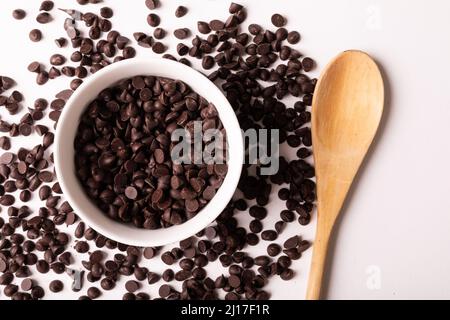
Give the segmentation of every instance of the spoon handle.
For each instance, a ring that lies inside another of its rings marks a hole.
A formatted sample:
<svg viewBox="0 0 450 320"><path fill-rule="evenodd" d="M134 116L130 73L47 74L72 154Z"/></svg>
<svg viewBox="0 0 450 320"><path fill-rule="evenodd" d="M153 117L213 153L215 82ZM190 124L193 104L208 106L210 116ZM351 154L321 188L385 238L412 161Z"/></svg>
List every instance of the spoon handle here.
<svg viewBox="0 0 450 320"><path fill-rule="evenodd" d="M328 246L331 230L323 228L321 228L319 223L316 238L314 244L313 253L310 271L306 297L307 300L320 300L320 295L326 260Z"/></svg>
<svg viewBox="0 0 450 320"><path fill-rule="evenodd" d="M313 246L313 254L307 291L307 300L316 300L320 299L320 295L328 248L329 240L336 220L341 209L354 176L350 175L339 178L331 174L338 171L334 168L328 168L325 180L320 173L317 177L318 202L317 207L317 213L318 219L317 224L316 239Z"/></svg>

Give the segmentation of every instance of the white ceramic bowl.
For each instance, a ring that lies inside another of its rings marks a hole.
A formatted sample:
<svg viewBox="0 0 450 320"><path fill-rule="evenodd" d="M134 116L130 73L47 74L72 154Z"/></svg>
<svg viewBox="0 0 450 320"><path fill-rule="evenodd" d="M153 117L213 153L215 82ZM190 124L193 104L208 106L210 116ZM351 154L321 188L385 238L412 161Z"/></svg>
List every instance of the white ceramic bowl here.
<svg viewBox="0 0 450 320"><path fill-rule="evenodd" d="M203 75L195 70L180 63L165 59L130 59L110 65L91 76L77 89L67 103L59 119L56 133L54 158L57 177L65 196L77 214L91 227L106 237L125 244L144 247L159 246L182 240L200 231L214 221L231 199L236 189L241 174L243 159L243 144L240 126L233 110L223 93L210 81ZM80 117L89 103L95 99L100 91L115 84L119 80L137 75L151 75L181 80L187 84L196 92L215 105L227 134L229 158L228 163L228 172L221 187L214 198L193 218L182 224L163 229L153 230L139 229L130 224L120 223L109 218L92 202L84 192L75 174L74 155L74 141Z"/></svg>

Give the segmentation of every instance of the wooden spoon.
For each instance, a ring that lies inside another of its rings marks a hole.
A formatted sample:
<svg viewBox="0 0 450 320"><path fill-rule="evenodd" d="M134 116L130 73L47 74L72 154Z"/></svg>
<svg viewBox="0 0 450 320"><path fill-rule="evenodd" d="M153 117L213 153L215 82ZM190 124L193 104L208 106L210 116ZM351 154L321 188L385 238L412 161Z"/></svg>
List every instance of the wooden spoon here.
<svg viewBox="0 0 450 320"><path fill-rule="evenodd" d="M373 140L380 122L383 110L384 100L384 87L382 77L376 64L366 53L358 51L347 51L335 58L327 67L318 81L312 107L312 134L317 183L318 211L317 231L307 292L307 300L319 300L328 244L332 230L350 187Z"/></svg>

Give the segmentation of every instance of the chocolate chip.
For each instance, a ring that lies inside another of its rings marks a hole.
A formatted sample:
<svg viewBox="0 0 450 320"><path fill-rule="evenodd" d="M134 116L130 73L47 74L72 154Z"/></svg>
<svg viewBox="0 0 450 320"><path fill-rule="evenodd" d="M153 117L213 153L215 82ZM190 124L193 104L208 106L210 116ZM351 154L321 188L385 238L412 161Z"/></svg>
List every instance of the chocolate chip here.
<svg viewBox="0 0 450 320"><path fill-rule="evenodd" d="M175 257L173 256L171 252L166 252L162 254L161 259L164 263L168 265L172 265L175 261Z"/></svg>
<svg viewBox="0 0 450 320"><path fill-rule="evenodd" d="M25 18L26 16L26 12L24 10L20 9L16 9L14 10L13 10L12 14L13 18L17 20L21 20Z"/></svg>
<svg viewBox="0 0 450 320"><path fill-rule="evenodd" d="M157 283L160 279L161 278L158 274L151 272L149 272L147 276L148 282L149 284L153 284Z"/></svg>
<svg viewBox="0 0 450 320"><path fill-rule="evenodd" d="M5 136L1 137L0 138L0 148L4 150L9 150L11 147L11 142L9 138Z"/></svg>
<svg viewBox="0 0 450 320"><path fill-rule="evenodd" d="M37 15L36 20L38 23L43 24L50 23L48 22L52 21L52 16L47 12L42 12Z"/></svg>
<svg viewBox="0 0 450 320"><path fill-rule="evenodd" d="M35 62L30 63L28 67L28 71L32 72L39 73L41 69L41 65L40 63L35 61Z"/></svg>
<svg viewBox="0 0 450 320"><path fill-rule="evenodd" d="M4 206L10 206L14 204L15 203L15 199L14 196L8 194L0 197L0 204Z"/></svg>
<svg viewBox="0 0 450 320"><path fill-rule="evenodd" d="M302 61L303 70L304 68L305 72L309 72L310 71L314 68L315 64L314 60L308 57L304 58Z"/></svg>
<svg viewBox="0 0 450 320"><path fill-rule="evenodd" d="M139 282L132 280L130 280L126 282L125 287L127 291L133 293L139 290L140 286Z"/></svg>
<svg viewBox="0 0 450 320"><path fill-rule="evenodd" d="M32 289L34 285L34 283L32 279L26 278L28 279L24 279L21 284L21 289L24 291L28 291L32 290Z"/></svg>
<svg viewBox="0 0 450 320"><path fill-rule="evenodd" d="M171 269L167 269L163 272L162 277L162 279L166 282L170 282L174 279L175 275L173 270Z"/></svg>
<svg viewBox="0 0 450 320"><path fill-rule="evenodd" d="M63 263L65 266L69 266L71 264L72 260L72 256L70 252L63 252L58 258L59 262Z"/></svg>
<svg viewBox="0 0 450 320"><path fill-rule="evenodd" d="M83 241L78 241L80 242L77 242L74 248L79 253L84 253L88 252L89 248L89 244L87 242Z"/></svg>
<svg viewBox="0 0 450 320"><path fill-rule="evenodd" d="M15 160L16 156L14 153L8 152L4 152L0 157L0 164L8 165L9 164Z"/></svg>
<svg viewBox="0 0 450 320"><path fill-rule="evenodd" d="M39 273L43 273L44 274L48 272L50 268L49 264L44 260L40 260L36 263L36 267Z"/></svg>
<svg viewBox="0 0 450 320"><path fill-rule="evenodd" d="M230 14L234 14L238 13L242 8L243 10L243 6L237 3L232 2L229 7L229 12Z"/></svg>
<svg viewBox="0 0 450 320"><path fill-rule="evenodd" d="M249 246L256 246L259 242L259 238L257 234L253 233L248 233L246 236L246 240Z"/></svg>
<svg viewBox="0 0 450 320"><path fill-rule="evenodd" d="M296 31L292 31L288 33L287 38L288 43L292 44L296 44L300 41L301 37L300 38L300 33Z"/></svg>
<svg viewBox="0 0 450 320"><path fill-rule="evenodd" d="M279 27L279 28L284 26L286 23L286 21L284 17L279 14L273 14L271 18L271 21L274 26Z"/></svg>
<svg viewBox="0 0 450 320"><path fill-rule="evenodd" d="M62 291L64 287L63 283L59 280L54 280L50 282L49 287L49 288L52 292L57 293Z"/></svg>
<svg viewBox="0 0 450 320"><path fill-rule="evenodd" d="M174 30L174 36L178 39L183 40L181 39L186 39L190 34L190 32L188 28L181 28Z"/></svg>
<svg viewBox="0 0 450 320"><path fill-rule="evenodd" d="M209 26L211 30L215 31L219 31L224 29L225 27L225 23L219 20L215 19L209 22Z"/></svg>
<svg viewBox="0 0 450 320"><path fill-rule="evenodd" d="M281 234L283 232L284 228L286 225L287 224L283 221L277 221L275 224L275 231L279 234Z"/></svg>
<svg viewBox="0 0 450 320"><path fill-rule="evenodd" d="M89 298L93 300L96 299L101 296L101 292L98 288L94 287L90 287L87 291L87 294Z"/></svg>
<svg viewBox="0 0 450 320"><path fill-rule="evenodd" d="M47 1L43 1L40 6L39 10L42 11L51 11L54 7L54 2L49 0L45 0Z"/></svg>
<svg viewBox="0 0 450 320"><path fill-rule="evenodd" d="M154 31L153 35L155 38L156 39L163 39L165 37L166 33L164 29L160 28L156 28Z"/></svg>
<svg viewBox="0 0 450 320"><path fill-rule="evenodd" d="M14 279L14 275L10 272L6 272L1 275L0 276L0 285L7 285L11 284Z"/></svg>
<svg viewBox="0 0 450 320"><path fill-rule="evenodd" d="M48 171L40 171L38 175L39 180L41 180L43 182L52 182L54 177L52 172Z"/></svg>
<svg viewBox="0 0 450 320"><path fill-rule="evenodd" d="M202 66L205 70L209 70L210 69L214 66L215 62L213 58L211 56L207 55L203 57L202 62Z"/></svg>
<svg viewBox="0 0 450 320"><path fill-rule="evenodd" d="M118 48L119 49L123 50L122 49L126 48L126 46L130 41L127 37L119 35L116 40L116 44Z"/></svg>
<svg viewBox="0 0 450 320"><path fill-rule="evenodd" d="M125 194L127 198L131 200L135 200L138 196L138 191L133 187L127 187L125 190Z"/></svg>
<svg viewBox="0 0 450 320"><path fill-rule="evenodd" d="M274 244L270 244L267 248L267 252L270 257L274 257L280 254L282 249L281 248L278 244L272 243Z"/></svg>
<svg viewBox="0 0 450 320"><path fill-rule="evenodd" d="M252 206L249 210L249 214L254 218L260 220L264 220L267 215L267 211L264 207L258 206Z"/></svg>
<svg viewBox="0 0 450 320"><path fill-rule="evenodd" d="M136 53L135 49L131 47L125 47L123 50L122 54L123 54L124 59L129 59L135 57Z"/></svg>
<svg viewBox="0 0 450 320"><path fill-rule="evenodd" d="M188 10L185 6L178 6L175 11L175 16L178 18L180 18L187 14Z"/></svg>
<svg viewBox="0 0 450 320"><path fill-rule="evenodd" d="M286 269L281 273L280 277L282 277L280 278L286 281L290 280L294 277L294 273L292 269Z"/></svg>
<svg viewBox="0 0 450 320"><path fill-rule="evenodd" d="M34 42L39 42L42 38L42 34L40 30L38 29L34 29L30 31L29 36L30 40Z"/></svg>
<svg viewBox="0 0 450 320"><path fill-rule="evenodd" d="M262 27L260 25L256 24L251 24L248 26L248 30L250 34L254 35L258 35L262 31Z"/></svg>
<svg viewBox="0 0 450 320"><path fill-rule="evenodd" d="M260 233L262 231L263 227L263 226L260 220L256 220L256 219L250 222L249 228L251 232L256 233Z"/></svg>
<svg viewBox="0 0 450 320"><path fill-rule="evenodd" d="M0 259L0 272L3 273L8 269L8 265L7 261L6 261L2 259Z"/></svg>
<svg viewBox="0 0 450 320"><path fill-rule="evenodd" d="M202 21L198 21L197 24L198 31L203 34L207 34L211 32L211 29L207 22Z"/></svg>
<svg viewBox="0 0 450 320"><path fill-rule="evenodd" d="M144 249L143 254L146 259L152 259L156 254L156 250L154 248L150 247Z"/></svg>
<svg viewBox="0 0 450 320"><path fill-rule="evenodd" d="M266 230L262 232L261 237L263 240L268 241L273 241L277 239L278 237L278 235L276 231L272 230Z"/></svg>
<svg viewBox="0 0 450 320"><path fill-rule="evenodd" d="M189 50L189 47L188 47L182 43L179 43L177 46L177 53L181 56L183 56L187 54Z"/></svg>
<svg viewBox="0 0 450 320"><path fill-rule="evenodd" d="M26 202L30 201L30 200L32 196L31 192L28 190L24 190L20 193L19 197L22 202Z"/></svg>
<svg viewBox="0 0 450 320"><path fill-rule="evenodd" d="M59 54L55 54L50 57L50 64L57 66L63 65L66 61L65 57L63 55Z"/></svg>
<svg viewBox="0 0 450 320"><path fill-rule="evenodd" d="M153 10L159 7L160 3L159 4L159 0L146 0L145 3L148 9Z"/></svg>
<svg viewBox="0 0 450 320"><path fill-rule="evenodd" d="M228 278L228 282L232 288L238 288L241 284L241 280L238 276L234 275L232 275Z"/></svg>
<svg viewBox="0 0 450 320"><path fill-rule="evenodd" d="M102 7L100 10L100 14L102 18L109 19L113 17L113 10L111 8L107 7Z"/></svg>
<svg viewBox="0 0 450 320"><path fill-rule="evenodd" d="M38 85L43 85L48 82L49 78L49 74L45 71L41 71L40 74L39 72L36 78L36 81Z"/></svg>
<svg viewBox="0 0 450 320"><path fill-rule="evenodd" d="M157 27L160 23L160 17L156 14L152 13L147 16L147 23L152 27Z"/></svg>
<svg viewBox="0 0 450 320"><path fill-rule="evenodd" d="M283 245L285 249L292 249L296 248L299 244L300 240L298 236L294 236L286 240Z"/></svg>

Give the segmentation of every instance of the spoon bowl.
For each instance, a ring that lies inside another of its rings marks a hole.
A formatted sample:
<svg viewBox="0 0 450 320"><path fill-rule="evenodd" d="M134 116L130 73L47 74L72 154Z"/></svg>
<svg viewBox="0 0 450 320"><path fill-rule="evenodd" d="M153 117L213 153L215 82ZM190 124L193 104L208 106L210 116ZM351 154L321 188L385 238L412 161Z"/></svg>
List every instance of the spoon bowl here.
<svg viewBox="0 0 450 320"><path fill-rule="evenodd" d="M329 239L334 225L353 181L363 161L376 134L382 116L384 103L384 87L382 77L377 65L368 54L360 51L346 51L338 56L326 67L317 84L312 107L312 133L317 184L318 212L317 229L307 294L307 299L314 300L319 299Z"/></svg>

